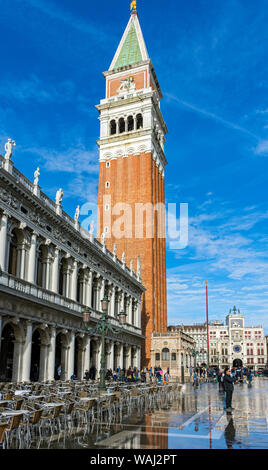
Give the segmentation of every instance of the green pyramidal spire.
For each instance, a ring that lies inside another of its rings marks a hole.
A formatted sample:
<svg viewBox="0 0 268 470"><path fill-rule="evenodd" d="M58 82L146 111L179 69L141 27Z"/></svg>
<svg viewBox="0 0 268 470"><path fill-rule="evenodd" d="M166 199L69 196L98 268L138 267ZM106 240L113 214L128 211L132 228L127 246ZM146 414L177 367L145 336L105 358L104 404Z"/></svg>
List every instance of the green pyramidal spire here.
<svg viewBox="0 0 268 470"><path fill-rule="evenodd" d="M123 67L129 65L142 61L142 56L137 35L134 23L132 23L117 60L114 67L115 68Z"/></svg>
<svg viewBox="0 0 268 470"><path fill-rule="evenodd" d="M148 53L146 47L141 29L139 22L138 17L136 10L131 13L129 21L119 45L111 65L109 69L110 71L115 70L122 67L126 67L139 62L144 61L149 59Z"/></svg>

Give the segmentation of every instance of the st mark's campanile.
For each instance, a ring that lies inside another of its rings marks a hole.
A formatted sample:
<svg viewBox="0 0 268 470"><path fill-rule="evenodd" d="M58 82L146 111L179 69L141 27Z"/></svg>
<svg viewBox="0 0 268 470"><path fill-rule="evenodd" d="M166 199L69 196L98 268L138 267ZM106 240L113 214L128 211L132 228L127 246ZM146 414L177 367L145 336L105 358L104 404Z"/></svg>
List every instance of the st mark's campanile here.
<svg viewBox="0 0 268 470"><path fill-rule="evenodd" d="M109 69L104 75L106 80L106 96L98 106L100 124L99 155L98 238L105 237L106 248L114 253L136 272L140 273L142 282L146 289L142 302L142 330L145 338L142 350L141 363L142 367L150 367L151 336L152 332L164 332L167 328L166 267L165 214L164 212L165 194L164 181L166 160L164 152L165 135L167 128L160 110L161 91L156 74L146 48L136 9L134 9Z"/></svg>

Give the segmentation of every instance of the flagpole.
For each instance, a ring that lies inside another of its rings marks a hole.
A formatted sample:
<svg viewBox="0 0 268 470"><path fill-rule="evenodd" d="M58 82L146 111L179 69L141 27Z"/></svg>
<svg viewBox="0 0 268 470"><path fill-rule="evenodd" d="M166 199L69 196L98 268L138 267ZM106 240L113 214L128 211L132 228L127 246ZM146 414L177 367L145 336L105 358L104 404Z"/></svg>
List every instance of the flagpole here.
<svg viewBox="0 0 268 470"><path fill-rule="evenodd" d="M209 368L209 335L209 331L208 314L208 284L206 280L206 314L207 332L207 368Z"/></svg>

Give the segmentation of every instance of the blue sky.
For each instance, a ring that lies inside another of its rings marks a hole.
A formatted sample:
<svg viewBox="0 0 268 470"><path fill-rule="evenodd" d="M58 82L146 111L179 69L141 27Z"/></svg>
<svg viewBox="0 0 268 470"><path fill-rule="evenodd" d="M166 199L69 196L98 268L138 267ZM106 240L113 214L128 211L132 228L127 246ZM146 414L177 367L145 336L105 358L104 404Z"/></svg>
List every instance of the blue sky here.
<svg viewBox="0 0 268 470"><path fill-rule="evenodd" d="M189 246L183 250L167 252L168 294L168 324L205 322L205 279L209 284L209 302L210 318L223 320L234 303L245 315L247 325L263 324L268 335L268 208L267 204L268 168L268 82L267 45L268 4L266 0L165 0L138 0L138 11L143 34L164 95L161 109L168 127L166 154L169 163L166 172L166 202L189 203ZM41 168L40 186L53 200L58 187L64 188L64 210L73 215L78 204L96 200L98 180L98 153L96 142L99 136L98 114L95 106L105 94L105 84L102 72L108 69L129 18L129 0L95 2L47 0L1 0L0 24L2 35L0 46L1 67L0 86L0 143L2 150L8 136L18 142L14 155L15 166L32 180L37 165Z"/></svg>

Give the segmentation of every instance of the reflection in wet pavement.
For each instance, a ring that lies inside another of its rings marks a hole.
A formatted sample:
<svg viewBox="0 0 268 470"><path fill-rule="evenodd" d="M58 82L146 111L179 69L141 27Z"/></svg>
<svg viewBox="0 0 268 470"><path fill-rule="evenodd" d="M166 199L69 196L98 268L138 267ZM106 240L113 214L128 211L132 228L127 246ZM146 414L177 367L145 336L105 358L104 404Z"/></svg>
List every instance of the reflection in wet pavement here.
<svg viewBox="0 0 268 470"><path fill-rule="evenodd" d="M41 442L35 445L40 448L86 448L145 449L225 449L268 449L268 379L262 378L256 378L252 386L242 385L236 385L233 397L233 404L234 410L232 414L224 412L224 394L219 392L217 384L205 383L195 391L190 384L186 385L183 393L178 394L177 400L167 401L159 410L157 406L153 410L145 412L136 410L131 416L124 416L121 423L108 426L104 423L96 423L92 428L79 430L74 427L71 435L51 436L50 440Z"/></svg>

